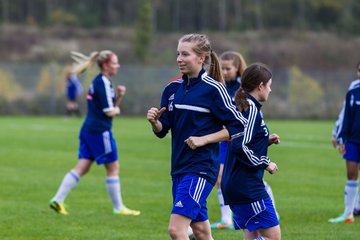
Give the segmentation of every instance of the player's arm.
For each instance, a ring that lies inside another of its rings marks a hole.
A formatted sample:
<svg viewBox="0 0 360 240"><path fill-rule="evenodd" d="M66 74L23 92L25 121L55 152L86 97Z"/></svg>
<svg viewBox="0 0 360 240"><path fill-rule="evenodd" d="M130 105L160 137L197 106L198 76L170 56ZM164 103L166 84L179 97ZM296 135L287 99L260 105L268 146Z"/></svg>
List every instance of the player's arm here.
<svg viewBox="0 0 360 240"><path fill-rule="evenodd" d="M120 103L122 99L125 94L126 90L126 87L122 85L118 85L117 88L117 92L114 104L114 106L119 106Z"/></svg>
<svg viewBox="0 0 360 240"><path fill-rule="evenodd" d="M165 112L166 108L164 107L163 107L160 109L158 109L154 107L153 107L149 109L147 113L147 119L151 125L154 132L155 133L160 133L163 127L161 121L159 121L159 119L163 112Z"/></svg>
<svg viewBox="0 0 360 240"><path fill-rule="evenodd" d="M230 138L228 130L225 128L217 132L210 134L198 137L196 136L191 136L185 140L185 143L193 150L199 147L201 147L208 144L215 143L227 140Z"/></svg>
<svg viewBox="0 0 360 240"><path fill-rule="evenodd" d="M100 100L100 105L101 103L102 110L107 117L113 117L120 114L120 108L116 105L114 105L113 98L112 94L111 96L112 91L111 86L110 84L104 84L104 82L99 82L95 87L94 85L95 90L97 93Z"/></svg>
<svg viewBox="0 0 360 240"><path fill-rule="evenodd" d="M280 144L280 136L274 133L270 135L269 136L269 146L273 144Z"/></svg>
<svg viewBox="0 0 360 240"><path fill-rule="evenodd" d="M242 150L245 154L241 162L249 167L254 168L267 169L271 162L268 156L259 154L258 150L254 149L254 143L252 143L252 139L253 139L257 131L257 129L261 128L260 123L262 120L261 116L258 114L258 110L254 104L250 104L248 111L249 111L248 124L244 131L244 136L242 139L241 146Z"/></svg>

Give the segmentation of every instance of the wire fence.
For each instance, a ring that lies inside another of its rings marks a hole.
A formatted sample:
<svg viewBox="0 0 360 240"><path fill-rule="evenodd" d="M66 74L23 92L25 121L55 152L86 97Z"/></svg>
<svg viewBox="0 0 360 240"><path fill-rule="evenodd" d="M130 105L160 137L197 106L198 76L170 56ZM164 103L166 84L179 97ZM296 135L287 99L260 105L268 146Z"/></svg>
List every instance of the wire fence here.
<svg viewBox="0 0 360 240"><path fill-rule="evenodd" d="M331 119L336 118L341 106L350 82L355 79L355 69L300 69L296 67L291 67L287 69L273 69L273 77L272 92L268 101L263 109L264 115L271 118ZM66 80L62 65L55 63L44 64L38 63L6 64L2 63L0 67L0 115L60 115L65 114L65 107L66 101L65 92ZM117 75L112 77L113 85L123 84L128 88L121 106L123 115L145 115L149 107L159 105L162 91L170 79L179 74L176 66L152 66L122 65ZM97 71L96 67L80 77L86 90ZM85 93L80 100L80 106L82 113L86 111Z"/></svg>

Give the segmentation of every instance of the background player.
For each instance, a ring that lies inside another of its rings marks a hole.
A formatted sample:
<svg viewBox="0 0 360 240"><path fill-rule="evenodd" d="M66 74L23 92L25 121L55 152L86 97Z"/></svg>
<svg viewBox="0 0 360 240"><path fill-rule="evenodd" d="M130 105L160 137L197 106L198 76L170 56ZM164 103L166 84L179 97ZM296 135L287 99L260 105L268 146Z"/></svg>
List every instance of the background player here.
<svg viewBox="0 0 360 240"><path fill-rule="evenodd" d="M121 195L119 173L119 167L116 143L111 130L113 117L120 114L119 104L126 91L125 86L119 85L116 90L117 94L115 94L110 77L116 74L120 67L117 55L107 49L98 53L93 53L91 57L80 63L76 66L76 73L84 71L96 60L98 66L101 72L95 77L90 86L87 95L87 102L88 110L86 118L80 131L79 138L80 142L79 149L78 161L74 169L66 174L55 196L50 202L50 207L60 214L67 215L68 213L63 204L67 196L76 185L82 176L86 174L90 169L94 161L99 165L104 165L106 170L106 187L113 204L113 213L123 215L139 215L140 211L128 209L123 203Z"/></svg>
<svg viewBox="0 0 360 240"><path fill-rule="evenodd" d="M347 179L344 192L344 202L345 206L343 214L336 218L330 218L328 222L335 223L343 222L347 223L351 223L355 221L353 212L358 213L358 209L355 209L356 199L359 190L358 179L358 174L360 163L360 79L360 61L357 65L357 75L358 79L351 84L346 96L343 109L340 113L335 129L338 147L339 151L343 156L346 161ZM358 202L356 207L360 207Z"/></svg>

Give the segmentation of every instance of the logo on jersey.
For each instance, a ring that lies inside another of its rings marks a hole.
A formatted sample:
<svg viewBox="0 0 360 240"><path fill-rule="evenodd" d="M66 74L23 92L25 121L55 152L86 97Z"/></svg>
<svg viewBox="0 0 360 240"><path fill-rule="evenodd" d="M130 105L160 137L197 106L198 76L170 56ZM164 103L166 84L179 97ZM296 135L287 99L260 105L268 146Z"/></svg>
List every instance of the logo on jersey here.
<svg viewBox="0 0 360 240"><path fill-rule="evenodd" d="M173 94L169 97L168 101L169 101L168 107L168 111L173 111L173 106L174 94Z"/></svg>
<svg viewBox="0 0 360 240"><path fill-rule="evenodd" d="M89 100L92 100L93 99L92 95L94 92L93 84L90 84L88 92L86 97L88 101Z"/></svg>

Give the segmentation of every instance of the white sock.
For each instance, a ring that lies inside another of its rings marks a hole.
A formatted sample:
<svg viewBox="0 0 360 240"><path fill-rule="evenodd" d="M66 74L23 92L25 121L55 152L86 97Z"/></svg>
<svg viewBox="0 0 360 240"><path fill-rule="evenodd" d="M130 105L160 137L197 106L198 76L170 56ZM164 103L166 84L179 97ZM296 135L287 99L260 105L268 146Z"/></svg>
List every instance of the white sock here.
<svg viewBox="0 0 360 240"><path fill-rule="evenodd" d="M345 206L344 215L352 215L355 206L356 198L358 191L359 187L358 186L358 181L356 180L347 180L344 193L344 200Z"/></svg>
<svg viewBox="0 0 360 240"><path fill-rule="evenodd" d="M80 179L80 177L76 172L75 170L71 170L71 171L67 173L64 177L60 186L54 198L56 199L54 200L62 204L65 200L65 199L69 193L76 185Z"/></svg>
<svg viewBox="0 0 360 240"><path fill-rule="evenodd" d="M232 224L232 212L229 206L230 205L225 205L224 200L221 189L217 189L218 197L221 213L221 221L222 221L227 224Z"/></svg>
<svg viewBox="0 0 360 240"><path fill-rule="evenodd" d="M106 180L106 187L109 195L113 204L114 209L119 210L120 210L125 207L124 206L121 195L120 184L120 180L118 176L114 176L110 177L107 177Z"/></svg>
<svg viewBox="0 0 360 240"><path fill-rule="evenodd" d="M358 192L358 194L356 204L355 209L360 210L360 192Z"/></svg>

